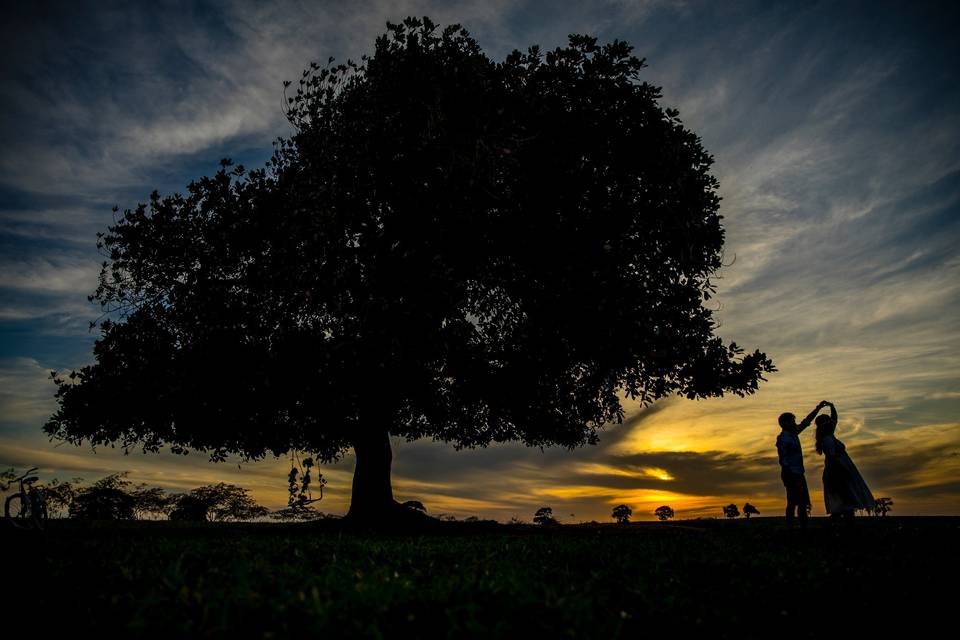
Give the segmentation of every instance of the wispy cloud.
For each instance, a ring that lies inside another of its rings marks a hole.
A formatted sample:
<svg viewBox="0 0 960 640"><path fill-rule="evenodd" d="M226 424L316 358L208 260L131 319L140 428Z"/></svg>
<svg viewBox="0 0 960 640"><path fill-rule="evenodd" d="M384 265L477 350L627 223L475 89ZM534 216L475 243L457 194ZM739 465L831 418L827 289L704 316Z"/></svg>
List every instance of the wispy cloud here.
<svg viewBox="0 0 960 640"><path fill-rule="evenodd" d="M50 371L41 366L36 360L25 358L0 360L0 413L5 427L40 425L49 417L56 406L53 396L53 385L50 381Z"/></svg>
<svg viewBox="0 0 960 640"><path fill-rule="evenodd" d="M98 266L82 259L65 259L61 254L53 258L34 257L21 261L0 262L0 288L27 290L46 293L60 293L69 292L73 294L96 287L99 270Z"/></svg>

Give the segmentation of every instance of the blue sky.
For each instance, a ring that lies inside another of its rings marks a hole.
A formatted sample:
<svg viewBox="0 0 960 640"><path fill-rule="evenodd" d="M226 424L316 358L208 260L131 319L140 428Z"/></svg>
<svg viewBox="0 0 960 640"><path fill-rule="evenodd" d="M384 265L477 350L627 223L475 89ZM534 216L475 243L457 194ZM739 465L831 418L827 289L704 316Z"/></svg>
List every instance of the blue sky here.
<svg viewBox="0 0 960 640"><path fill-rule="evenodd" d="M608 429L598 446L571 452L530 450L511 445L461 453L439 444L395 442L395 489L401 499L419 498L435 512L527 518L543 504L569 519L607 518L612 504L628 501L639 513L668 502L682 515L719 515L719 505L748 500L770 514L783 502L773 446L780 411L806 412L824 397L838 404L841 437L876 494L894 497L897 513L960 513L960 370L956 356L960 342L960 106L958 10L948 3L865 3L677 2L612 0L596 2L432 2L16 3L7 8L0 36L0 468L40 465L44 476L96 478L111 471L130 470L132 478L178 490L221 479L250 487L263 502L278 507L284 499L286 461L213 465L203 456L131 456L49 443L39 429L54 407L48 372L89 364L98 309L87 302L99 270L94 235L112 223L112 206L133 207L155 189L168 194L213 171L223 156L254 167L266 161L274 138L292 133L281 112L282 80L295 78L310 61L367 54L386 21L416 14L465 25L493 60L534 44L553 49L572 32L626 40L649 62L645 79L663 87L664 105L675 106L715 158L728 244L717 301L722 337L771 354L780 370L756 396L695 402L671 398L645 410L629 404L626 424ZM325 508L340 513L347 507L351 459L323 470L331 478ZM804 442L816 514L821 463L808 434Z"/></svg>

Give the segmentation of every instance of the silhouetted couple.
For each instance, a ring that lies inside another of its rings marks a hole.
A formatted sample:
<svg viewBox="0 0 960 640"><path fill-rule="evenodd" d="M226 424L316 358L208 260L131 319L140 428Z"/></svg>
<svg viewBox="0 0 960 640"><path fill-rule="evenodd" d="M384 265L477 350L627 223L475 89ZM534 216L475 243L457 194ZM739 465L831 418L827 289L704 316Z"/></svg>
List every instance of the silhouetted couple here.
<svg viewBox="0 0 960 640"><path fill-rule="evenodd" d="M835 437L838 416L834 404L824 400L798 424L793 413L782 413L779 418L781 432L777 439L777 447L781 469L781 477L787 493L786 522L790 528L798 517L801 526L805 526L811 503L804 474L803 457L799 434L816 419L816 451L824 457L823 490L826 510L832 518L852 517L856 509L873 508L875 502L873 496L856 467L846 452L843 443ZM823 408L830 406L830 415L817 415Z"/></svg>

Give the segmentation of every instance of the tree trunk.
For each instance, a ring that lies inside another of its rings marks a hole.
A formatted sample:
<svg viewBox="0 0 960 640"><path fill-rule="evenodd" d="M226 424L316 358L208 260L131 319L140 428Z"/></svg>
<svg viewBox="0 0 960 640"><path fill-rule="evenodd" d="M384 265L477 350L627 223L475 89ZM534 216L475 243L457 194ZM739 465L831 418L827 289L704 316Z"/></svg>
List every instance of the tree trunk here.
<svg viewBox="0 0 960 640"><path fill-rule="evenodd" d="M366 522L373 522L390 518L397 505L393 498L391 479L392 453L389 435L386 431L363 434L356 439L354 446L356 461L352 489L352 498L348 517L354 520Z"/></svg>

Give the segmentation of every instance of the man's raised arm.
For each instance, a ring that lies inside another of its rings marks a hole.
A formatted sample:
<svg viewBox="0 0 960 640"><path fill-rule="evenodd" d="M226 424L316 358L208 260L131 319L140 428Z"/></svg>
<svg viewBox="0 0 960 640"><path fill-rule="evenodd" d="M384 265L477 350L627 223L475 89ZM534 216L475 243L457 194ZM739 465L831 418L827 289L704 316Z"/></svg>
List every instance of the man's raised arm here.
<svg viewBox="0 0 960 640"><path fill-rule="evenodd" d="M815 418L820 410L825 406L829 404L827 401L822 401L797 425L797 433L801 432L812 423Z"/></svg>

